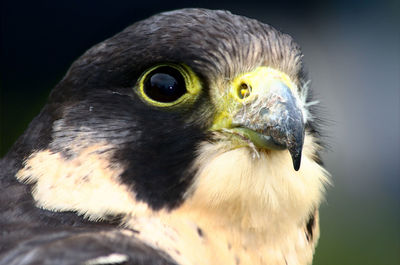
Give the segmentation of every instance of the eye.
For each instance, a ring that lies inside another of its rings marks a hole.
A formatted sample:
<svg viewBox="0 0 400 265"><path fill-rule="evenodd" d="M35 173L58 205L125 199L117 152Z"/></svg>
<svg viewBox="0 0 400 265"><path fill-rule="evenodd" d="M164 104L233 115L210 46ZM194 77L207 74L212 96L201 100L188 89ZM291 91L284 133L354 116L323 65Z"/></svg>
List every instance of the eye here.
<svg viewBox="0 0 400 265"><path fill-rule="evenodd" d="M176 69L168 66L164 66L156 69L149 73L146 77L144 81L143 88L143 92L151 99L160 102L166 103L175 101L185 94L187 92L184 78L180 72Z"/></svg>
<svg viewBox="0 0 400 265"><path fill-rule="evenodd" d="M166 63L157 65L145 71L139 80L138 93L141 98L146 102L154 106L161 107L170 107L168 108L177 107L195 101L201 90L201 84L196 74L187 66L183 64L178 64Z"/></svg>

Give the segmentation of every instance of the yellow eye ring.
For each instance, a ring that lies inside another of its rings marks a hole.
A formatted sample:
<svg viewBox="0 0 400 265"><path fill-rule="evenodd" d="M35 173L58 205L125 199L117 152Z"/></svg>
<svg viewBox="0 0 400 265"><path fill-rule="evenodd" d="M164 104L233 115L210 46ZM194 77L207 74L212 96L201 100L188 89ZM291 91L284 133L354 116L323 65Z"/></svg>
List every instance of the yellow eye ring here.
<svg viewBox="0 0 400 265"><path fill-rule="evenodd" d="M158 107L171 107L194 102L197 98L201 90L201 84L199 79L195 73L187 66L182 64L163 63L165 64L159 64L146 70L139 80L139 85L138 94L144 101Z"/></svg>

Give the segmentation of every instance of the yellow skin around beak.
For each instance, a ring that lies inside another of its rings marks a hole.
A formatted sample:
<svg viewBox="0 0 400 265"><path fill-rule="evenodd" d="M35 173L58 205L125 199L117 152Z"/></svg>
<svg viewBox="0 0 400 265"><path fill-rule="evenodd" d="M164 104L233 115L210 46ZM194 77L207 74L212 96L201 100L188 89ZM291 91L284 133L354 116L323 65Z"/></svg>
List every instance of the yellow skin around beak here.
<svg viewBox="0 0 400 265"><path fill-rule="evenodd" d="M274 69L267 67L258 67L254 71L240 75L233 80L227 94L222 97L217 107L218 111L210 131L219 131L230 135L239 138L239 142L238 147L250 142L256 147L261 149L280 150L287 148L292 155L295 171L300 168L301 151L304 139L304 120L299 98L297 94L297 87L286 74Z"/></svg>

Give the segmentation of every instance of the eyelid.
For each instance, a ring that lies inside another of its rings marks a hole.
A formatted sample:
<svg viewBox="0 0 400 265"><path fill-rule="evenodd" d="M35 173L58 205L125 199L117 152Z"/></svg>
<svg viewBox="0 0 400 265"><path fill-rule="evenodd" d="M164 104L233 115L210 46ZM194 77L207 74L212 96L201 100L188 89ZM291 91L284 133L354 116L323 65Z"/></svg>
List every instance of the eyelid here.
<svg viewBox="0 0 400 265"><path fill-rule="evenodd" d="M194 102L197 98L201 91L201 83L199 79L196 75L191 68L184 64L162 63L163 64L158 64L146 70L139 79L138 85L136 89L137 93L144 102L149 104L153 106L165 108L172 108L177 107L183 104L189 104ZM144 91L144 82L147 76L160 67L171 67L179 71L183 78L185 82L187 92L182 96L176 100L171 102L159 102L148 97Z"/></svg>

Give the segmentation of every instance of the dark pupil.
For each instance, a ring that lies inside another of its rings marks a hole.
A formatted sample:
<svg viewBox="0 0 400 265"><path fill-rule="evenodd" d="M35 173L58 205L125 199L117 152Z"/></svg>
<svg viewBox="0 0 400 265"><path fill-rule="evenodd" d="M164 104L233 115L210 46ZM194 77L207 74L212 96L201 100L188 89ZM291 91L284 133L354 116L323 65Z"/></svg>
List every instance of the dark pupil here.
<svg viewBox="0 0 400 265"><path fill-rule="evenodd" d="M179 71L171 67L159 67L147 76L144 85L144 91L148 97L156 101L163 102L172 102L176 100L186 93L185 81Z"/></svg>

